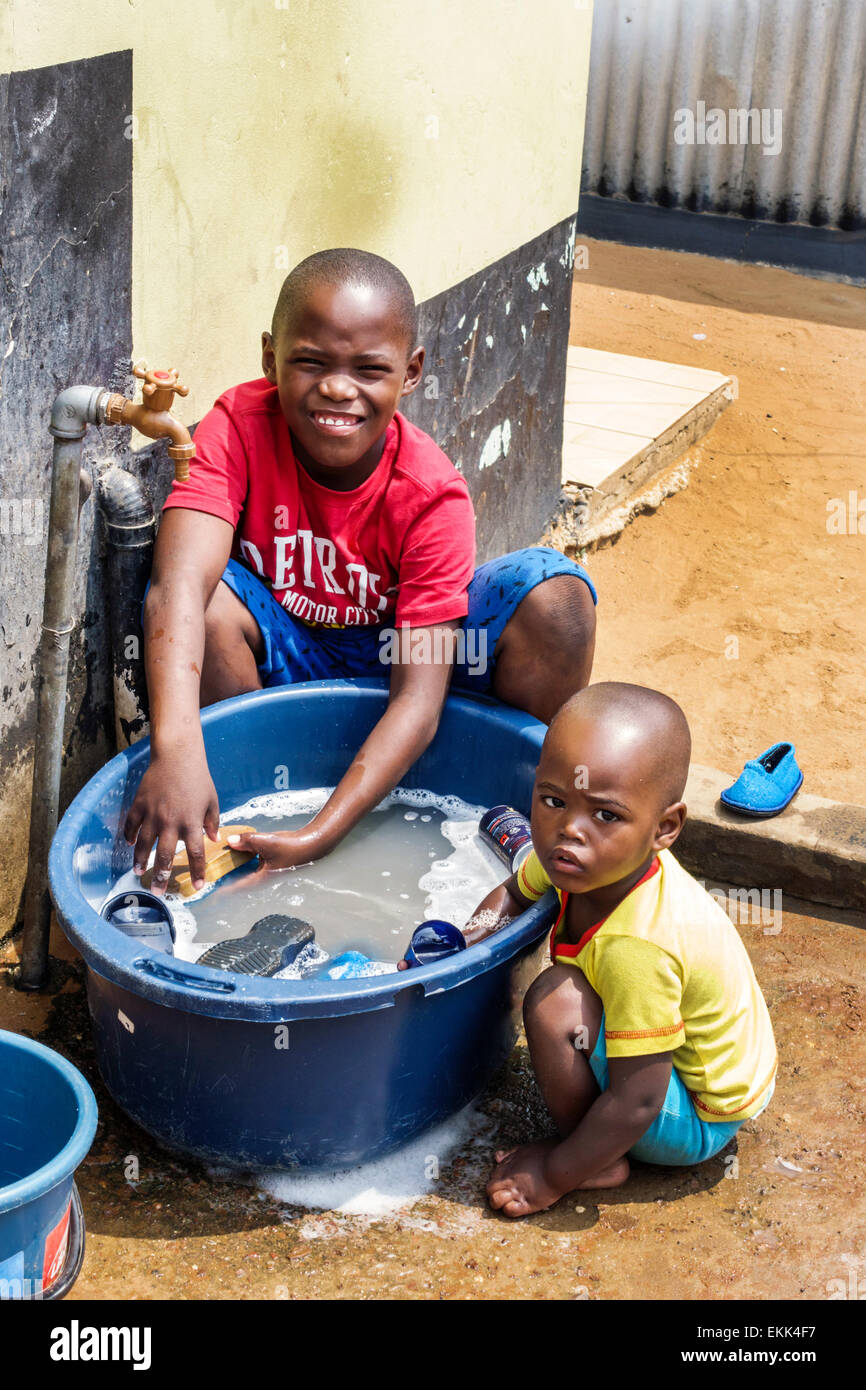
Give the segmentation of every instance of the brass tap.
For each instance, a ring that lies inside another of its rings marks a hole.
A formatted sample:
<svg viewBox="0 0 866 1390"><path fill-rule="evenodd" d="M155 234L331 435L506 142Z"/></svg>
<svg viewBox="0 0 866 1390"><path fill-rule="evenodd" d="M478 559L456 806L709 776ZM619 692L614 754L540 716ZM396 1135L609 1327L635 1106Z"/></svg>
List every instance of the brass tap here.
<svg viewBox="0 0 866 1390"><path fill-rule="evenodd" d="M132 374L145 382L141 391L144 399L139 405L117 393L110 396L105 409L106 423L130 425L151 439L169 438L172 442L168 449L169 456L174 462L176 481L186 481L189 476L189 464L196 450L188 430L170 411L175 393L185 398L190 388L179 383L176 367L166 371L151 371L134 365Z"/></svg>

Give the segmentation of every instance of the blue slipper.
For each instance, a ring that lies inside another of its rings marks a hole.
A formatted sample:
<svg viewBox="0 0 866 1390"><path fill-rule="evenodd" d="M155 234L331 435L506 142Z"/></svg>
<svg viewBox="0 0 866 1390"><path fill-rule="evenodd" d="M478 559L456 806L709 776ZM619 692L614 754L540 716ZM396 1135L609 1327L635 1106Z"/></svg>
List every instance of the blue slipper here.
<svg viewBox="0 0 866 1390"><path fill-rule="evenodd" d="M787 806L802 784L803 774L796 761L794 744L777 743L764 752L758 759L747 761L741 774L732 785L719 794L724 805L735 811L755 816L770 816L778 814Z"/></svg>

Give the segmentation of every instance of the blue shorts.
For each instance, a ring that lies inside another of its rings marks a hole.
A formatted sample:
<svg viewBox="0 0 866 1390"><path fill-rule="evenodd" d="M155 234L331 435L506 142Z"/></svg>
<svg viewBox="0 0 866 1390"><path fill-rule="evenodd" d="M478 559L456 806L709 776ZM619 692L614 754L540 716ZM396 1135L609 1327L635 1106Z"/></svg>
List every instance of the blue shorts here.
<svg viewBox="0 0 866 1390"><path fill-rule="evenodd" d="M705 1161L719 1153L733 1137L745 1121L723 1122L704 1121L699 1115L688 1090L676 1070L672 1068L668 1089L661 1109L652 1124L629 1151L629 1155L645 1163L668 1166L687 1166ZM588 1063L601 1091L609 1088L609 1078L605 1039L605 1018L602 1012L597 1043ZM760 1114L769 1103L775 1087L775 1079L770 1087Z"/></svg>
<svg viewBox="0 0 866 1390"><path fill-rule="evenodd" d="M387 677L387 666L383 663L381 635L395 630L382 626L337 628L311 628L282 607L259 577L236 559L230 559L221 578L254 616L262 633L265 651L257 670L264 687L335 678ZM469 611L462 623L465 636L458 646L451 686L484 694L492 693L495 644L520 602L538 583L561 574L575 574L586 583L596 604L597 594L586 570L550 547L530 547L498 557L477 568L468 590Z"/></svg>

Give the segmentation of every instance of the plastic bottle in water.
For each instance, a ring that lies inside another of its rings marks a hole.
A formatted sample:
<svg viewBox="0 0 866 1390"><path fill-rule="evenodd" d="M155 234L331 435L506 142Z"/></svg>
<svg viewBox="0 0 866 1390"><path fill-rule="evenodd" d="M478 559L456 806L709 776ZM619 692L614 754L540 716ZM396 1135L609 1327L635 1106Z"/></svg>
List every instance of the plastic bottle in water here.
<svg viewBox="0 0 866 1390"><path fill-rule="evenodd" d="M479 833L482 839L509 868L512 873L516 873L533 848L529 821L514 808L506 805L499 805L488 810L479 822Z"/></svg>

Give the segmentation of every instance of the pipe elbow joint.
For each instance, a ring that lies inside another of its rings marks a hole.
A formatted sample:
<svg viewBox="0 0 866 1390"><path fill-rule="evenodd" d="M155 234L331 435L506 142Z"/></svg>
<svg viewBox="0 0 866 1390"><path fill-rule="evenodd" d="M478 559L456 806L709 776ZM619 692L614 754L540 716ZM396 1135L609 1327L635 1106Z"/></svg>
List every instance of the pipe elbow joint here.
<svg viewBox="0 0 866 1390"><path fill-rule="evenodd" d="M105 420L105 410L109 394L104 388L76 385L64 389L55 399L52 407L49 430L56 439L75 440L83 438L88 424L102 424Z"/></svg>

